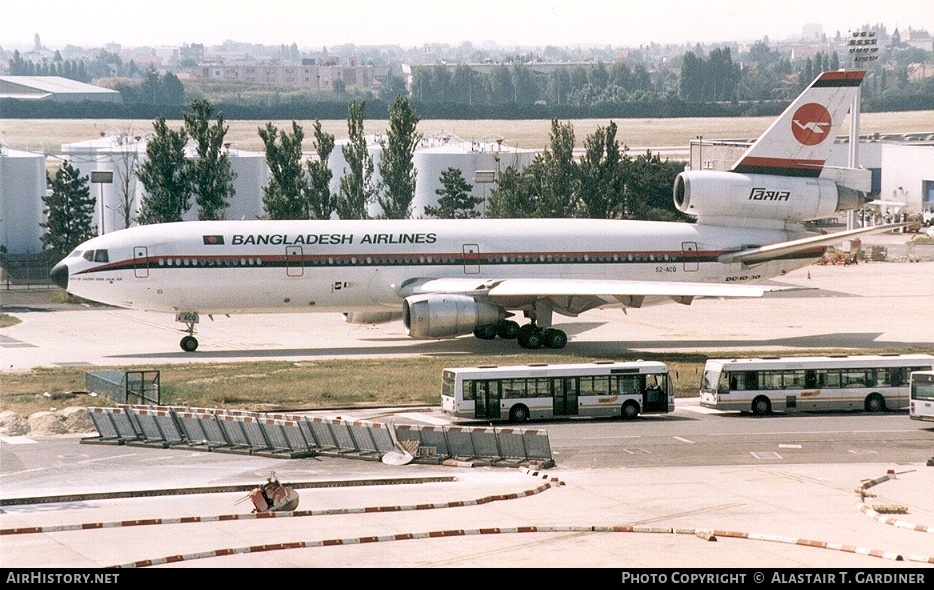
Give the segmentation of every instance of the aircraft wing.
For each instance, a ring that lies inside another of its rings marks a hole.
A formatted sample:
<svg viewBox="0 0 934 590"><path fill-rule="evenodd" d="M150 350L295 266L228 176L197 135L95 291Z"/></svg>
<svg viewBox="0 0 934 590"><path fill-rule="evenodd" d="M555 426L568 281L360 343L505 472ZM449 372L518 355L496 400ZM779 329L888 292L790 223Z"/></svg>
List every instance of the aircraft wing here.
<svg viewBox="0 0 934 590"><path fill-rule="evenodd" d="M667 299L687 305L696 297L761 297L765 292L783 290L788 287L753 284L741 284L731 285L688 282L639 281L617 280L508 278L498 279L444 278L440 279L418 279L410 282L399 292L402 297L420 294L458 294L467 295L509 308L520 308L535 302L549 301L554 310L567 315L576 315L581 312L605 306L641 307L646 298Z"/></svg>
<svg viewBox="0 0 934 590"><path fill-rule="evenodd" d="M861 236L890 231L905 226L905 223L894 223L821 235L738 251L721 255L718 259L721 263L741 262L747 265L753 265L784 257L791 254L812 249L816 251L815 256L821 256L819 249Z"/></svg>

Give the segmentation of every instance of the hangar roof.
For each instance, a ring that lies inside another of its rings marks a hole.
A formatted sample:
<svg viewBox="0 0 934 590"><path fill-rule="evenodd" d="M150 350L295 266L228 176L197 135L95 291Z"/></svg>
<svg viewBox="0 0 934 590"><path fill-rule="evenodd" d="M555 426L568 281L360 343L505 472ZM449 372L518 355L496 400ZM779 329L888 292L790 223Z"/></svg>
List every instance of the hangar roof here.
<svg viewBox="0 0 934 590"><path fill-rule="evenodd" d="M100 100L115 102L120 100L120 93L117 91L57 76L0 76L0 98L12 98L37 100L50 98L56 96L79 96L93 100L95 96Z"/></svg>

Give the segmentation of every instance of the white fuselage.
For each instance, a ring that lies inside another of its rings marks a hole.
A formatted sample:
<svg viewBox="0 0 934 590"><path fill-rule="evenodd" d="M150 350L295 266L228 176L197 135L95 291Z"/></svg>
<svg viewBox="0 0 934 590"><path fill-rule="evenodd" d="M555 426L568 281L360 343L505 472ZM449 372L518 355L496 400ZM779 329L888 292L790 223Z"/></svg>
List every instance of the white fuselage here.
<svg viewBox="0 0 934 590"><path fill-rule="evenodd" d="M801 237L784 230L754 229L682 223L568 219L513 219L509 220L254 221L189 222L135 227L91 239L64 261L68 268L68 290L77 296L121 307L168 312L232 313L283 312L372 312L401 310L403 298L399 291L415 279L448 278L495 280L512 278L658 281L738 284L759 282L811 263L824 251L821 247L751 267L716 261L721 254Z"/></svg>

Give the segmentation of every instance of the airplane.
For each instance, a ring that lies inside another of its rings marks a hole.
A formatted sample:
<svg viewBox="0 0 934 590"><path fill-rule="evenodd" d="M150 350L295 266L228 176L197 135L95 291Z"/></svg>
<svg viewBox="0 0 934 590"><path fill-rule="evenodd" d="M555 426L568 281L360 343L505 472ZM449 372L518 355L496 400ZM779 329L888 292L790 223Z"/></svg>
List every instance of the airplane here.
<svg viewBox="0 0 934 590"><path fill-rule="evenodd" d="M523 349L564 348L569 337L551 323L555 313L571 317L598 308L635 308L662 303L690 304L697 297L757 297L778 288L760 283L817 261L828 247L863 234L897 228L896 224L825 234L807 233L803 223L859 207L867 199L849 173L866 171L825 166L833 141L857 95L865 71L836 71L821 73L728 171L687 170L677 175L673 189L674 205L697 220L693 223L626 220L564 219L364 220L258 220L181 222L130 227L85 241L50 271L52 281L77 297L124 308L173 313L185 327L180 348L189 353L199 348L194 329L204 315L275 312L341 312L349 323L368 324L402 320L408 335L417 338L448 338L471 334L481 339L514 338ZM515 319L520 312L528 321L523 326Z"/></svg>

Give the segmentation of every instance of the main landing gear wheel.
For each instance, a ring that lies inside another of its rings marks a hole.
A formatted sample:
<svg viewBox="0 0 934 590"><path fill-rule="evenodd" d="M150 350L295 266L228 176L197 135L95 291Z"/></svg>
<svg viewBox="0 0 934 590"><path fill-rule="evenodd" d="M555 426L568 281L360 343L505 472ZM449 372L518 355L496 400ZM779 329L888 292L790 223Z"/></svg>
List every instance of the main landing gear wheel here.
<svg viewBox="0 0 934 590"><path fill-rule="evenodd" d="M546 328L543 333L543 338L544 346L551 349L561 349L566 346L568 339L566 333L562 330L551 328Z"/></svg>
<svg viewBox="0 0 934 590"><path fill-rule="evenodd" d="M513 339L517 338L520 328L519 324L517 322L510 320L502 320L496 324L497 334L500 338L507 339Z"/></svg>
<svg viewBox="0 0 934 590"><path fill-rule="evenodd" d="M180 342L180 345L183 351L188 352L194 352L198 347L198 342L197 338L189 335L182 338Z"/></svg>
<svg viewBox="0 0 934 590"><path fill-rule="evenodd" d="M490 340L494 339L497 335L497 326L492 324L491 325L479 326L475 329L473 333L475 337L479 339Z"/></svg>
<svg viewBox="0 0 934 590"><path fill-rule="evenodd" d="M538 327L532 324L528 324L521 327L517 335L517 341L520 347L528 349L541 349L544 345L544 340L542 332Z"/></svg>
<svg viewBox="0 0 934 590"><path fill-rule="evenodd" d="M560 329L550 328L542 329L533 324L527 324L519 329L517 336L517 342L522 348L531 349L549 348L550 349L561 349L565 347L568 341L566 333Z"/></svg>

